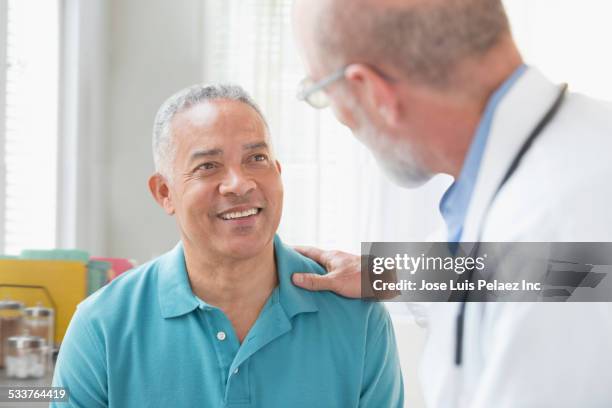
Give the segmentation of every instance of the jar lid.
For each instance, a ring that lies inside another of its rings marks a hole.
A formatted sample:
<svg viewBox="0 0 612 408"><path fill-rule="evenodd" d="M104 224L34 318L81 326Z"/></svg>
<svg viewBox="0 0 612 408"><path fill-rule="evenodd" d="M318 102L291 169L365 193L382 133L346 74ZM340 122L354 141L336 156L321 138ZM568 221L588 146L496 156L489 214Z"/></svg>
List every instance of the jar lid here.
<svg viewBox="0 0 612 408"><path fill-rule="evenodd" d="M24 312L26 316L31 317L45 317L52 316L53 314L53 309L40 306L35 306L33 307L29 307L24 309Z"/></svg>
<svg viewBox="0 0 612 408"><path fill-rule="evenodd" d="M20 310L25 306L22 302L10 300L0 300L0 310Z"/></svg>
<svg viewBox="0 0 612 408"><path fill-rule="evenodd" d="M45 341L43 338L35 336L24 335L22 336L12 336L7 339L7 343L9 347L14 347L20 349L37 349L42 347L45 345Z"/></svg>

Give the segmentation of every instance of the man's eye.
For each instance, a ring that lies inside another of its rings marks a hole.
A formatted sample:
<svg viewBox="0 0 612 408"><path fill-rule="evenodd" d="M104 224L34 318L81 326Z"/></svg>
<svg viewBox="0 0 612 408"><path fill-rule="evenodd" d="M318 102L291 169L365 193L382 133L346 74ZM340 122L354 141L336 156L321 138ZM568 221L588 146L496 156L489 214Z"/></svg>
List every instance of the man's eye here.
<svg viewBox="0 0 612 408"><path fill-rule="evenodd" d="M204 163L198 166L198 169L207 170L211 170L215 168L217 168L216 167L215 163L209 162L208 163Z"/></svg>
<svg viewBox="0 0 612 408"><path fill-rule="evenodd" d="M261 162L269 160L268 159L267 155L263 154L257 154L253 156L253 160L257 162Z"/></svg>

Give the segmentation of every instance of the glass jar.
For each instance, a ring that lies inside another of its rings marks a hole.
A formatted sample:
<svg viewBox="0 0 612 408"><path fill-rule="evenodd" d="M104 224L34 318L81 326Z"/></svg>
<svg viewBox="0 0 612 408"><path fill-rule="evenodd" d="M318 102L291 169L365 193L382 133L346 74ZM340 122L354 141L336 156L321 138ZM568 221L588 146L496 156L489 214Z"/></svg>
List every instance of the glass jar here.
<svg viewBox="0 0 612 408"><path fill-rule="evenodd" d="M5 359L5 352L6 342L9 337L20 335L22 328L23 310L24 304L20 302L11 300L0 300L0 368L4 367Z"/></svg>
<svg viewBox="0 0 612 408"><path fill-rule="evenodd" d="M47 347L52 350L54 343L54 310L50 308L45 308L39 304L33 307L28 307L24 309L23 325L24 333L45 339Z"/></svg>
<svg viewBox="0 0 612 408"><path fill-rule="evenodd" d="M7 339L5 361L7 378L23 379L32 378L41 378L46 374L48 361L46 350L46 342L43 338L34 336L25 335L23 336L14 336Z"/></svg>

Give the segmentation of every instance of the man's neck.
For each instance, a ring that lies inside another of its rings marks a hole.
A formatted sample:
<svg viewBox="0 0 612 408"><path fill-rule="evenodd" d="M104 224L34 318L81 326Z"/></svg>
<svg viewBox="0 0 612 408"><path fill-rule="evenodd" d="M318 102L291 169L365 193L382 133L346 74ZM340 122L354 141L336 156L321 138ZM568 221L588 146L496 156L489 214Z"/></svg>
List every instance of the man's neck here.
<svg viewBox="0 0 612 408"><path fill-rule="evenodd" d="M492 95L523 63L522 59L511 39L509 38L481 59L468 61L458 70L458 82L461 87L441 98L446 102L451 101L447 104L441 104L437 116L444 119L437 122L437 127L430 136L432 147L429 159L435 173L446 173L458 178L463 164L487 104ZM452 135L450 142L448 135Z"/></svg>
<svg viewBox="0 0 612 408"><path fill-rule="evenodd" d="M195 248L184 240L185 259L189 280L194 294L207 303L220 309L227 313L237 310L257 310L257 315L278 283L278 277L274 257L273 240L256 256L246 259L233 259L207 255L204 251Z"/></svg>

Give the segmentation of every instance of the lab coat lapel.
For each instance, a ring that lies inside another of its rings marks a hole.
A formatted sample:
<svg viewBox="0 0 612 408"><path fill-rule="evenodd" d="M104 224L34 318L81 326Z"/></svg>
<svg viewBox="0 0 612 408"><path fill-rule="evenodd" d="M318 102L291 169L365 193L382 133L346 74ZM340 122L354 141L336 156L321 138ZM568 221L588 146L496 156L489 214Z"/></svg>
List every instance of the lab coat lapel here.
<svg viewBox="0 0 612 408"><path fill-rule="evenodd" d="M485 222L487 208L512 161L527 138L556 99L558 92L558 87L549 81L535 68L529 68L510 90L501 102L495 113L476 182L464 225L462 241L468 242L480 240L479 233L483 222ZM486 229L483 227L483 236L486 237Z"/></svg>

